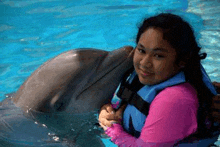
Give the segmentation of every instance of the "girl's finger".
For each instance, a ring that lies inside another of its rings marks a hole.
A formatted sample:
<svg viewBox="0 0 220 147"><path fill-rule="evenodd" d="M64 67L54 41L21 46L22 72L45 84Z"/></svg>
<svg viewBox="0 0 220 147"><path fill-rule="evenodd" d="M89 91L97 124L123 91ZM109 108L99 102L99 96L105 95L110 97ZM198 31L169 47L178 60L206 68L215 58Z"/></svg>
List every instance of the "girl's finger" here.
<svg viewBox="0 0 220 147"><path fill-rule="evenodd" d="M127 105L125 104L123 105L119 108L120 111L124 111Z"/></svg>
<svg viewBox="0 0 220 147"><path fill-rule="evenodd" d="M104 131L106 131L108 127L104 125L101 123L99 123L101 127L102 127Z"/></svg>
<svg viewBox="0 0 220 147"><path fill-rule="evenodd" d="M106 108L107 112L112 113L110 114L115 114L115 111L112 107L110 103Z"/></svg>
<svg viewBox="0 0 220 147"><path fill-rule="evenodd" d="M112 122L104 118L102 118L99 120L102 125L107 127L111 127L112 124L110 123Z"/></svg>
<svg viewBox="0 0 220 147"><path fill-rule="evenodd" d="M117 121L117 122L121 121L121 117L119 117L119 116L115 114L116 115L109 114L103 115L105 114L100 114L99 119L100 122L104 121L102 120L107 121Z"/></svg>
<svg viewBox="0 0 220 147"><path fill-rule="evenodd" d="M116 112L117 117L118 115L118 119L122 119L122 116L125 109L127 105L123 104L125 105L122 105Z"/></svg>

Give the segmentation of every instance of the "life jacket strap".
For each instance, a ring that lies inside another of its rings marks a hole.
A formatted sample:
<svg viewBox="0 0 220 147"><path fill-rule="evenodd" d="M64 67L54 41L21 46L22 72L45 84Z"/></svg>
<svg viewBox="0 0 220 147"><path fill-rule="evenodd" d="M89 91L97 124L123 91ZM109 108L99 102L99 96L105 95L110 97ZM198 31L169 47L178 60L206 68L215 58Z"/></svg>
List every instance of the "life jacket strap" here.
<svg viewBox="0 0 220 147"><path fill-rule="evenodd" d="M137 108L140 112L147 116L149 111L150 104L142 99L142 97L141 97L135 92L131 90L127 87L122 88L124 89L121 88L120 90L121 90L120 92L121 96L120 96L122 100L126 102L131 105L132 105Z"/></svg>

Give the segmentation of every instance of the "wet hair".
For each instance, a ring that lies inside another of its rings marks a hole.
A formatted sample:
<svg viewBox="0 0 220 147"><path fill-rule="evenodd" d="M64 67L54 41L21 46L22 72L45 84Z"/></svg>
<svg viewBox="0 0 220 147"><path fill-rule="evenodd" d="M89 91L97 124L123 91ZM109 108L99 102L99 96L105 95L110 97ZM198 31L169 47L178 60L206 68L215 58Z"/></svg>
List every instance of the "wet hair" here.
<svg viewBox="0 0 220 147"><path fill-rule="evenodd" d="M145 19L139 28L138 33L136 39L136 43L137 45L141 36L147 29L152 28L158 29L162 30L163 34L163 38L174 48L177 54L176 63L178 66L180 62L185 63L185 67L183 69L186 79L186 81L190 83L196 90L198 95L199 105L198 113L197 117L198 125L197 133L196 133L198 137L203 138L211 135L210 130L206 126L205 121L208 117L213 123L213 119L211 115L211 111L212 97L214 96L211 92L206 86L202 79L202 74L200 64L201 59L206 59L206 53L199 54L201 49L198 45L195 38L194 33L190 25L180 17L176 15L168 13L160 13L162 14Z"/></svg>

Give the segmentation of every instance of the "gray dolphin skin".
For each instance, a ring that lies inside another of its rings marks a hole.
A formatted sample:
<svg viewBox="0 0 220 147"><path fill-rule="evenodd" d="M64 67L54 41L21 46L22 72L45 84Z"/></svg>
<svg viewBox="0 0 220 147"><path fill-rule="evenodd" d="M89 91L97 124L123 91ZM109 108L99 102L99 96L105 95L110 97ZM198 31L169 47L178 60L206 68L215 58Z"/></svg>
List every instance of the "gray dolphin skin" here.
<svg viewBox="0 0 220 147"><path fill-rule="evenodd" d="M20 107L25 110L29 109L33 109L37 111L44 112L60 112L64 111L70 113L79 113L91 111L95 109L99 109L104 103L112 97L115 90L120 82L123 75L128 69L132 67L132 55L130 55L133 49L132 47L125 47L109 52L101 50L89 49L73 50L62 54L58 56L47 62L33 73L21 87L18 91L15 96L14 102L16 106Z"/></svg>
<svg viewBox="0 0 220 147"><path fill-rule="evenodd" d="M111 99L115 90L120 82L125 72L133 66L133 48L130 46L126 46L110 52L96 49L76 49L63 53L48 61L40 67L28 78L11 99L5 99L0 106L1 117L0 124L0 143L11 146L23 146L24 139L31 141L32 140L37 140L42 137L44 139L52 135L52 140L54 141L53 132L61 143L61 144L55 143L59 146L65 146L62 142L66 142L67 146L94 146L98 147L104 145L101 141L100 137L97 137L101 130L95 128L94 124L97 123L97 110ZM33 138L33 132L37 132ZM38 146L40 141L35 145ZM25 138L21 138L22 134Z"/></svg>

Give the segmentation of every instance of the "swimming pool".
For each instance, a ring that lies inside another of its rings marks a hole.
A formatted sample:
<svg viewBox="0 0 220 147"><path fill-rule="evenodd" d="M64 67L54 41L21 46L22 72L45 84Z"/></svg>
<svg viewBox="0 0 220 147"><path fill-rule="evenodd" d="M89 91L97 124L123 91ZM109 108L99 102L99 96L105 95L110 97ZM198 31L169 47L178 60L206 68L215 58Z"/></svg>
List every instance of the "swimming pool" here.
<svg viewBox="0 0 220 147"><path fill-rule="evenodd" d="M208 57L202 62L209 75L213 81L220 81L220 28L220 4L216 1L208 1L210 2L195 0L156 0L152 1L136 0L83 0L66 1L58 0L31 0L33 1L1 0L0 5L1 18L0 21L0 39L1 43L0 62L0 100L5 99L5 94L15 92L29 75L43 63L49 59L65 51L76 48L81 48L85 47L102 49L110 51L125 45L130 45L135 46L135 35L137 31L137 25L146 17L161 12L172 12L183 16L193 27L198 40L203 50L208 53Z"/></svg>

